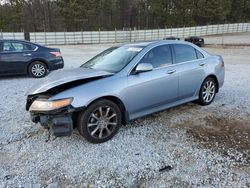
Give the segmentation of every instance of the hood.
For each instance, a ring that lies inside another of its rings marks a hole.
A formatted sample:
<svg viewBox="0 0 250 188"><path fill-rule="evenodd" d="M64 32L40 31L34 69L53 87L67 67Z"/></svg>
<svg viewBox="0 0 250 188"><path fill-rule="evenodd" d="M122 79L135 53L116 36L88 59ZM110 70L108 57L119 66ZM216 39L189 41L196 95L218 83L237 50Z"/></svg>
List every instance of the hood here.
<svg viewBox="0 0 250 188"><path fill-rule="evenodd" d="M68 83L80 80L91 78L106 76L110 76L114 74L104 71L92 69L78 68L73 68L75 69L61 70L55 71L51 73L33 86L27 93L27 95L32 95L45 92L55 87Z"/></svg>

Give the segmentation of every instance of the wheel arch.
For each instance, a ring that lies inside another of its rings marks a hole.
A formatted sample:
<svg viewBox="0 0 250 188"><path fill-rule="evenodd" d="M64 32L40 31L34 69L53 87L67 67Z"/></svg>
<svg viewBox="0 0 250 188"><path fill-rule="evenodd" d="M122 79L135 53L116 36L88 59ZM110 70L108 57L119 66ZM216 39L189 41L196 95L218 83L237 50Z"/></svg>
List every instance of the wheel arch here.
<svg viewBox="0 0 250 188"><path fill-rule="evenodd" d="M39 59L32 59L27 65L26 69L26 73L29 73L29 68L32 63L37 61L45 64L48 70L49 70L48 62L46 60L38 58Z"/></svg>
<svg viewBox="0 0 250 188"><path fill-rule="evenodd" d="M85 106L87 107L97 101L102 99L106 99L111 101L115 103L119 108L121 110L122 116L122 124L126 125L127 124L129 123L129 115L124 104L120 98L116 96L108 95L107 96L103 96L95 99Z"/></svg>
<svg viewBox="0 0 250 188"><path fill-rule="evenodd" d="M220 92L219 91L219 85L218 78L215 76L217 75L211 74L209 75L205 78L203 82L208 78L213 78L215 80L216 84L216 93Z"/></svg>

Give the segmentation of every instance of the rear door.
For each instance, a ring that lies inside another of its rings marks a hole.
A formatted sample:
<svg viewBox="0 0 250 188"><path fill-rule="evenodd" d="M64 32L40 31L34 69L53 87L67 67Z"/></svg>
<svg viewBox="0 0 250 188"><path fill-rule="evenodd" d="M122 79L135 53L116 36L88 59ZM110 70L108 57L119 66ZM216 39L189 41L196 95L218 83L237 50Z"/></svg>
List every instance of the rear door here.
<svg viewBox="0 0 250 188"><path fill-rule="evenodd" d="M192 46L184 44L174 44L173 47L174 52L175 56L175 62L178 67L179 79L179 100L185 99L188 98L193 97L197 94L204 79L206 74L205 73L204 66L206 66L205 61L204 55Z"/></svg>
<svg viewBox="0 0 250 188"><path fill-rule="evenodd" d="M1 72L4 74L22 74L26 73L27 69L27 65L32 58L32 56L34 52L35 46L31 45L28 44L24 42L8 41L4 41L2 44L2 51L0 57L1 68Z"/></svg>

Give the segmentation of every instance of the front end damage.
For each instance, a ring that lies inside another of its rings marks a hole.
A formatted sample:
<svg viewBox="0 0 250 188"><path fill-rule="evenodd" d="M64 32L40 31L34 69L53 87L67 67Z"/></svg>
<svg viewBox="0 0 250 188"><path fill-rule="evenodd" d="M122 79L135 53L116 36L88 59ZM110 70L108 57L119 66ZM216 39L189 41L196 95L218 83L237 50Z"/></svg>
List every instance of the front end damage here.
<svg viewBox="0 0 250 188"><path fill-rule="evenodd" d="M74 127L76 118L79 111L84 111L85 107L76 108L71 105L74 95L72 98L56 100L57 101L50 100L52 97L62 92L78 86L104 78L113 75L113 74L106 72L100 71L88 70L80 68L71 70L57 72L56 74L52 74L49 78L45 78L40 84L33 86L27 95L26 110L30 112L32 121L35 123L39 123L45 128L51 130L54 135L58 137L71 135ZM62 101L72 99L70 103L66 103L65 105L62 105Z"/></svg>
<svg viewBox="0 0 250 188"><path fill-rule="evenodd" d="M33 120L38 121L39 121L42 126L47 129L51 130L54 136L58 137L69 136L72 134L73 128L73 122L71 114L59 115L51 115L53 116L45 115L41 115L31 114Z"/></svg>
<svg viewBox="0 0 250 188"><path fill-rule="evenodd" d="M29 96L27 97L26 110L30 112L31 118L34 123L40 123L43 128L50 130L53 134L54 136L59 137L65 136L69 136L72 134L74 126L74 120L76 115L80 110L84 110L84 108L74 108L74 107L70 105L59 109L48 111L30 111L30 108L32 104L35 100L43 98L45 99L45 96L41 95L41 96L37 95L35 96Z"/></svg>

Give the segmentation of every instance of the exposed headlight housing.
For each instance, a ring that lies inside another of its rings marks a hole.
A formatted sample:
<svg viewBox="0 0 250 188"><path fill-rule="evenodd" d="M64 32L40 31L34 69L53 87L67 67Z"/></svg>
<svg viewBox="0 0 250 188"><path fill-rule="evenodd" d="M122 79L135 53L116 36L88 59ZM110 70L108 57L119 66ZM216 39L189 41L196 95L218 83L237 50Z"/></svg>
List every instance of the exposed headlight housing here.
<svg viewBox="0 0 250 188"><path fill-rule="evenodd" d="M42 112L55 110L68 106L72 103L73 99L74 98L65 98L67 99L62 99L51 101L44 99L38 99L34 101L30 107L29 111L32 112L37 111Z"/></svg>

